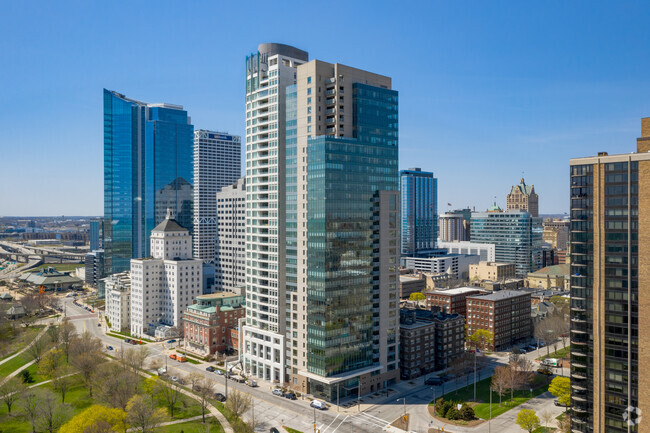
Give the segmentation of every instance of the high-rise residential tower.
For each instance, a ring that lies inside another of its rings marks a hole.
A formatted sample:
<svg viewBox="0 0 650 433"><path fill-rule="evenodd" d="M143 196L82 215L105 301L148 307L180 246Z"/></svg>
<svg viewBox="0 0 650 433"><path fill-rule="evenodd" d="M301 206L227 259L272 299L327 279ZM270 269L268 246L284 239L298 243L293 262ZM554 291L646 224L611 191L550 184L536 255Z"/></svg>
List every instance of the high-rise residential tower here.
<svg viewBox="0 0 650 433"><path fill-rule="evenodd" d="M102 248L103 240L103 222L102 218L90 220L89 227L89 241L90 245L89 250L94 251Z"/></svg>
<svg viewBox="0 0 650 433"><path fill-rule="evenodd" d="M111 274L129 269L131 258L149 257L149 234L154 227L165 219L167 208L172 208L180 223L191 230L192 225L193 177L193 126L183 106L168 104L150 104L127 98L122 94L104 89L104 244L106 273Z"/></svg>
<svg viewBox="0 0 650 433"><path fill-rule="evenodd" d="M215 264L215 245L217 233L217 208L216 195L223 187L233 184L241 177L241 137L225 133L206 130L195 130L194 135L194 174L193 255L195 259L200 259L206 264Z"/></svg>
<svg viewBox="0 0 650 433"><path fill-rule="evenodd" d="M507 196L507 210L519 210L529 212L533 217L537 218L539 215L539 211L538 196L535 192L534 185L526 185L524 178L521 178L520 184L512 186L510 192Z"/></svg>
<svg viewBox="0 0 650 433"><path fill-rule="evenodd" d="M503 263L514 263L516 267L516 275L520 278L525 278L529 272L533 272L541 267L541 248L542 240L541 231L537 229L537 218L533 218L528 212L520 211L511 211L505 212L493 211L472 213L471 226L471 235L472 243L495 244L495 261Z"/></svg>
<svg viewBox="0 0 650 433"><path fill-rule="evenodd" d="M570 163L571 210L570 219L571 277L571 381L572 405L571 430L575 432L648 432L650 428L647 419L641 420L636 416L650 413L650 353L646 350L650 345L650 294L646 292L650 284L650 118L643 118L641 137L637 141L637 153L610 155L604 152L592 157L572 159Z"/></svg>
<svg viewBox="0 0 650 433"><path fill-rule="evenodd" d="M398 276L399 242L398 95L391 87L391 78L351 67L314 60L298 67L296 85L287 89L286 246L286 320L287 376L292 387L330 401L359 393L363 394L383 389L399 379L398 357L399 297Z"/></svg>
<svg viewBox="0 0 650 433"><path fill-rule="evenodd" d="M285 382L285 313L287 307L285 303L285 254L286 140L285 107L287 87L296 83L296 67L308 60L308 53L284 44L267 43L260 44L257 51L246 58L246 267L246 323L240 328L241 336L240 355L246 369L250 371L254 364L257 376L272 381Z"/></svg>
<svg viewBox="0 0 650 433"><path fill-rule="evenodd" d="M401 256L416 256L425 255L436 248L438 233L437 188L437 180L432 172L423 172L419 167L400 171L401 211Z"/></svg>
<svg viewBox="0 0 650 433"><path fill-rule="evenodd" d="M245 295L245 272L246 258L245 245L246 236L245 231L246 211L245 206L246 186L245 177L230 185L223 187L221 191L216 194L217 208L217 233L215 261L215 291L231 291L241 295Z"/></svg>

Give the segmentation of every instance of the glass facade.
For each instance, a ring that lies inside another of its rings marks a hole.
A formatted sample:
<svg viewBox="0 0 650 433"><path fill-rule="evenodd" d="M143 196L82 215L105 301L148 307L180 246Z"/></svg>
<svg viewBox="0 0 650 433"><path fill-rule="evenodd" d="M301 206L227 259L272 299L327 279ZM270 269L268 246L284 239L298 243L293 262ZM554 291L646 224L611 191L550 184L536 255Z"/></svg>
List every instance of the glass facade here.
<svg viewBox="0 0 650 433"><path fill-rule="evenodd" d="M176 219L188 229L192 229L193 129L186 112L177 106L155 106L129 99L118 93L104 89L104 237L105 265L108 273L120 272L130 268L130 259L149 256L149 235L151 230L164 219L168 207L175 211Z"/></svg>
<svg viewBox="0 0 650 433"><path fill-rule="evenodd" d="M622 416L628 406L638 407L638 296L639 292L638 263L638 161L599 164L571 165L571 220L570 231L571 253L571 364L572 404L575 415L572 419L572 432L596 432L600 423L592 415L596 409L604 412L605 432L636 432L636 425L629 428ZM604 404L594 407L594 393L604 389ZM594 377L604 371L600 390L594 387ZM595 335L602 335L601 341L595 341ZM598 353L604 353L604 359L597 359ZM597 195L603 198L604 203L599 203ZM599 303L597 298L603 296Z"/></svg>
<svg viewBox="0 0 650 433"><path fill-rule="evenodd" d="M538 269L540 265L542 234L537 228L539 224L536 218L532 218L528 212L510 211L508 212L496 212L472 213L470 235L472 243L486 243L495 245L495 261L505 263L514 263L516 267L516 275L520 278L526 278L527 274Z"/></svg>
<svg viewBox="0 0 650 433"><path fill-rule="evenodd" d="M424 172L417 168L400 171L401 213L401 255L406 256L417 256L435 249L438 237L437 180L432 172Z"/></svg>
<svg viewBox="0 0 650 433"><path fill-rule="evenodd" d="M308 140L307 164L308 212L307 225L308 371L323 376L331 376L380 364L375 348L373 332L379 329L379 268L377 256L379 237L374 221L379 190L398 190L398 170L397 121L398 103L396 91L360 84L353 84L354 102L355 138L350 139L321 136ZM312 382L313 392L325 385Z"/></svg>

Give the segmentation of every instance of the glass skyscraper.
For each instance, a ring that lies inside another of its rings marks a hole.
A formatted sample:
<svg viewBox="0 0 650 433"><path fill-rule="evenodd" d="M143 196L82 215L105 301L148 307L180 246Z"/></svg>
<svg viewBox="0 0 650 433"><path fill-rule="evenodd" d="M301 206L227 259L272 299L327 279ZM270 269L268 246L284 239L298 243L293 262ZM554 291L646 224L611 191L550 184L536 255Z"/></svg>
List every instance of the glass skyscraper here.
<svg viewBox="0 0 650 433"><path fill-rule="evenodd" d="M432 172L423 172L419 167L400 171L401 213L401 256L417 257L432 252L436 247L438 231L437 180Z"/></svg>
<svg viewBox="0 0 650 433"><path fill-rule="evenodd" d="M177 222L192 231L193 179L193 126L183 106L167 104L150 104L127 98L122 94L104 89L104 238L105 264L108 274L129 270L131 258L149 257L149 238L151 230L165 219L167 208L172 208Z"/></svg>
<svg viewBox="0 0 650 433"><path fill-rule="evenodd" d="M537 218L533 218L528 212L518 211L511 211L507 212L473 212L471 220L471 243L495 244L495 261L505 263L514 263L516 267L516 275L520 278L525 278L527 274L536 270L540 267L540 255L542 240L541 232L537 228Z"/></svg>

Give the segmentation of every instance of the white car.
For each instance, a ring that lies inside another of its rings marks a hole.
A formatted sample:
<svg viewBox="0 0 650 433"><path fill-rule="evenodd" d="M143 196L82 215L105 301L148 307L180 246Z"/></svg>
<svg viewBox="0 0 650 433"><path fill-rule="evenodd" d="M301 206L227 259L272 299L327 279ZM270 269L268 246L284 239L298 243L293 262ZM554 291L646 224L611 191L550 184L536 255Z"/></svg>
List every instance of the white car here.
<svg viewBox="0 0 650 433"><path fill-rule="evenodd" d="M170 379L175 382L178 381L178 377L174 376L173 375Z"/></svg>
<svg viewBox="0 0 650 433"><path fill-rule="evenodd" d="M311 400L310 406L316 408L320 410L324 410L327 409L327 406L325 402L318 400L313 400L312 402Z"/></svg>

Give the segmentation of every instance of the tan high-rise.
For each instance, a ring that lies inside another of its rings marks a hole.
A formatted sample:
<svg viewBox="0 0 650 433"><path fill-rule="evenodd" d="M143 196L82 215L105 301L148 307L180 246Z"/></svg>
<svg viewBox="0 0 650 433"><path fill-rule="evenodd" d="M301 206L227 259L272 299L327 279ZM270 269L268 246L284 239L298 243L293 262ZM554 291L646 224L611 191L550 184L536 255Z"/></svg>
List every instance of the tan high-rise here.
<svg viewBox="0 0 650 433"><path fill-rule="evenodd" d="M521 178L520 184L512 186L510 193L507 196L507 211L514 210L522 210L530 213L532 217L538 217L539 213L538 196L535 192L534 185L526 185L524 179Z"/></svg>

